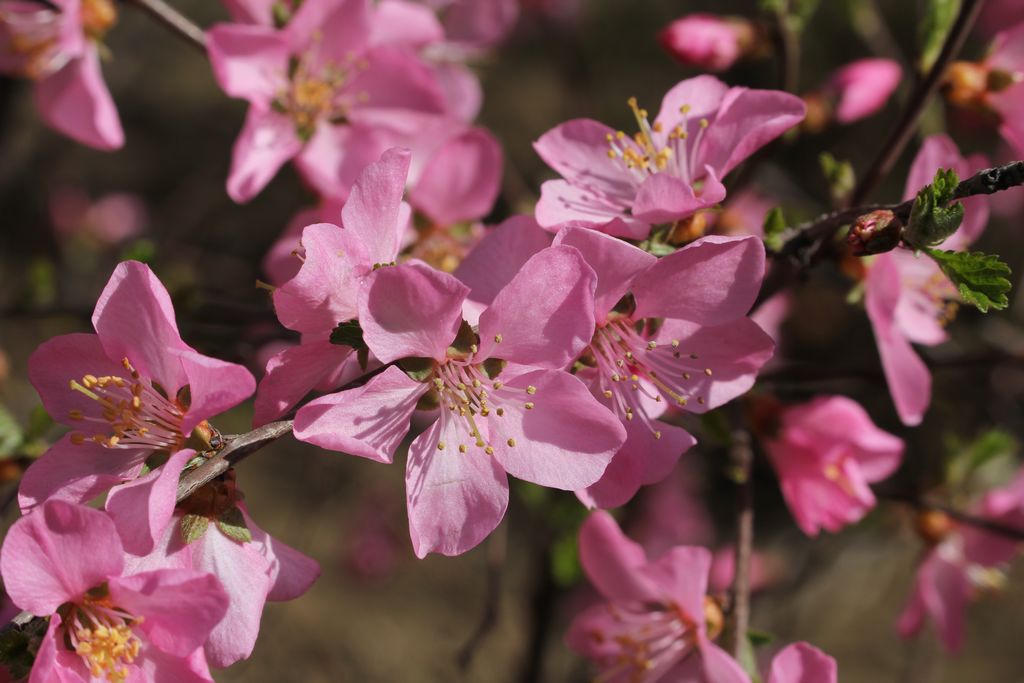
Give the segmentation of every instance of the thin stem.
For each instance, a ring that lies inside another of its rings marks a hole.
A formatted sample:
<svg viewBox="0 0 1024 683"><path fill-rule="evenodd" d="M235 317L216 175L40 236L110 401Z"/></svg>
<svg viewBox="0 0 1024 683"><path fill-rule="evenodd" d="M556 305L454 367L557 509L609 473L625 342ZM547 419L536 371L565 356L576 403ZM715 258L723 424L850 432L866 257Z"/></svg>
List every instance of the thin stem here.
<svg viewBox="0 0 1024 683"><path fill-rule="evenodd" d="M735 573L732 589L732 651L737 660L741 657L750 620L750 572L754 531L754 513L753 504L754 496L752 476L753 454L749 433L746 429L738 428L733 431L730 449L730 458L733 474L739 485L737 504L735 564Z"/></svg>
<svg viewBox="0 0 1024 683"><path fill-rule="evenodd" d="M798 33L790 16L788 9L780 9L775 12L775 19L779 56L782 67L782 85L785 92L796 93L799 85L800 47Z"/></svg>
<svg viewBox="0 0 1024 683"><path fill-rule="evenodd" d="M177 493L177 502L182 502L202 486L228 471L231 467L240 462L253 453L292 431L293 427L293 420L285 420L267 424L244 434L223 437L226 445L198 467L187 472L180 480Z"/></svg>
<svg viewBox="0 0 1024 683"><path fill-rule="evenodd" d="M206 52L205 34L202 29L163 0L123 0L138 6L159 22L184 39L205 54Z"/></svg>
<svg viewBox="0 0 1024 683"><path fill-rule="evenodd" d="M863 202L891 170L914 135L919 121L927 106L937 91L948 66L960 52L985 0L963 0L959 14L945 41L941 52L927 75L915 88L896 126L882 147L879 155L858 184L851 196L850 204L855 205Z"/></svg>

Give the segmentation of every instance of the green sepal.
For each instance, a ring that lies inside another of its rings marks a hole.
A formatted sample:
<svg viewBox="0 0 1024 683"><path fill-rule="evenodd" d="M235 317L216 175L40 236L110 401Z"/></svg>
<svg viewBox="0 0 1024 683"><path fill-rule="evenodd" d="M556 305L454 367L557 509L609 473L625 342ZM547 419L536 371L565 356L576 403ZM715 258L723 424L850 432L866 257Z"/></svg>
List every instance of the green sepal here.
<svg viewBox="0 0 1024 683"><path fill-rule="evenodd" d="M1000 260L998 256L977 252L958 252L924 248L924 252L930 256L957 288L964 301L974 306L984 313L988 312L990 308L1001 310L1008 306L1008 293L1012 286L1008 277L1011 273L1009 266Z"/></svg>
<svg viewBox="0 0 1024 683"><path fill-rule="evenodd" d="M251 532L248 528L243 514L239 507L235 506L224 511L217 520L217 528L226 536L241 543L252 542L252 536Z"/></svg>
<svg viewBox="0 0 1024 683"><path fill-rule="evenodd" d="M485 360L480 365L487 377L493 380L498 377L507 365L507 361L496 358L489 358Z"/></svg>
<svg viewBox="0 0 1024 683"><path fill-rule="evenodd" d="M852 193L856 183L856 177L852 164L848 161L837 160L831 153L824 152L819 155L819 162L828 185L832 199L838 204L843 204Z"/></svg>
<svg viewBox="0 0 1024 683"><path fill-rule="evenodd" d="M926 186L917 193L910 215L908 223L903 233L903 239L907 244L916 249L935 246L942 243L958 229L963 219L964 210L960 202L946 206L953 198L955 190L959 183L958 175L951 169L938 169L932 184Z"/></svg>
<svg viewBox="0 0 1024 683"><path fill-rule="evenodd" d="M397 361L399 368L407 374L412 379L419 382L425 382L429 380L435 368L435 361L430 358L411 357L409 358L403 358Z"/></svg>
<svg viewBox="0 0 1024 683"><path fill-rule="evenodd" d="M330 344L348 346L354 349L361 349L368 348L363 338L363 333L358 320L349 320L337 324L330 334Z"/></svg>
<svg viewBox="0 0 1024 683"><path fill-rule="evenodd" d="M460 326L456 337L447 350L448 357L453 358L467 358L471 355L476 353L478 346L479 337L473 330L470 324L463 320Z"/></svg>
<svg viewBox="0 0 1024 683"><path fill-rule="evenodd" d="M210 519L204 515L186 514L181 518L181 532L183 541L187 545L201 538L206 532L209 526Z"/></svg>

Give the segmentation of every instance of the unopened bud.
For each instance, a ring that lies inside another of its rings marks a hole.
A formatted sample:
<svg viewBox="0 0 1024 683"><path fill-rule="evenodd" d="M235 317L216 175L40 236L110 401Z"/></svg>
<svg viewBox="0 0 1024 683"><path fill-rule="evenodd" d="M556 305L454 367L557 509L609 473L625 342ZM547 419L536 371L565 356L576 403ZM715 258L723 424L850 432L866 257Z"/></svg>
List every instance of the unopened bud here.
<svg viewBox="0 0 1024 683"><path fill-rule="evenodd" d="M963 61L957 61L950 66L946 73L942 88L944 96L949 103L961 107L975 107L982 105L986 93L989 89L989 69L981 64Z"/></svg>
<svg viewBox="0 0 1024 683"><path fill-rule="evenodd" d="M870 212L859 217L852 227L847 237L847 242L854 256L861 256L881 253L891 251L899 244L904 226L891 210L884 209Z"/></svg>
<svg viewBox="0 0 1024 683"><path fill-rule="evenodd" d="M708 227L707 212L700 211L689 217L675 222L666 240L674 246L680 246L694 241L699 238L704 236Z"/></svg>
<svg viewBox="0 0 1024 683"><path fill-rule="evenodd" d="M684 16L668 25L657 37L665 50L681 63L713 71L721 71L729 68L740 58L751 53L757 41L757 30L750 21L737 17L726 17L700 13Z"/></svg>
<svg viewBox="0 0 1024 683"><path fill-rule="evenodd" d="M939 510L925 510L919 513L915 521L915 527L918 534L930 545L936 545L944 540L954 528L954 523L946 513Z"/></svg>

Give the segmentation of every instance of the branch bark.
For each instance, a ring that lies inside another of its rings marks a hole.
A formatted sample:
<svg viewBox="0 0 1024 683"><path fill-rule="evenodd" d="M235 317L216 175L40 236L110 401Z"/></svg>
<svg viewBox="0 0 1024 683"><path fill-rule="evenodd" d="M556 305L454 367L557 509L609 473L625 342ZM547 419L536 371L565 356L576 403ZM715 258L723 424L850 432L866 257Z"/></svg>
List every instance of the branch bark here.
<svg viewBox="0 0 1024 683"><path fill-rule="evenodd" d="M739 485L737 504L735 564L735 573L732 588L732 636L731 651L738 661L742 655L750 620L750 572L754 532L753 485L752 476L753 454L749 433L746 429L738 428L733 431L730 449L730 462Z"/></svg>
<svg viewBox="0 0 1024 683"><path fill-rule="evenodd" d="M205 34L203 30L173 7L162 0L123 0L137 6L163 25L195 47L205 55L206 49Z"/></svg>

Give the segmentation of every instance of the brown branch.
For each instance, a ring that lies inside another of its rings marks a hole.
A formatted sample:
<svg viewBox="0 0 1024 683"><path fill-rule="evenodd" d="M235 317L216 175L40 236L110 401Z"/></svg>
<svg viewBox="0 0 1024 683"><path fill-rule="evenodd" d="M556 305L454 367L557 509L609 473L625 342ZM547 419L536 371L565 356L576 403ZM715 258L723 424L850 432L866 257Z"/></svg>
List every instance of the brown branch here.
<svg viewBox="0 0 1024 683"><path fill-rule="evenodd" d="M784 9L779 9L774 12L774 18L776 38L781 66L781 76L782 87L786 92L797 93L799 81L800 47L798 32L794 26L788 7Z"/></svg>
<svg viewBox="0 0 1024 683"><path fill-rule="evenodd" d="M896 126L881 148L879 155L853 191L849 204L855 205L863 202L891 170L914 135L919 121L927 106L938 90L948 66L959 53L982 7L984 0L963 0L957 19L948 34L938 57L926 76L915 88Z"/></svg>
<svg viewBox="0 0 1024 683"><path fill-rule="evenodd" d="M173 7L162 0L123 0L137 6L173 32L181 37L205 54L206 50L205 34L203 30Z"/></svg>
<svg viewBox="0 0 1024 683"><path fill-rule="evenodd" d="M749 626L750 616L750 574L754 529L753 488L752 474L753 454L749 432L743 428L737 428L732 433L732 442L730 448L730 462L732 469L732 475L739 485L737 505L735 564L735 574L731 591L732 621L732 651L735 658L739 659L742 655Z"/></svg>
<svg viewBox="0 0 1024 683"><path fill-rule="evenodd" d="M182 502L202 486L228 471L231 467L243 460L251 454L292 431L293 427L293 420L285 420L267 424L244 434L224 436L225 446L200 465L184 474L178 485L177 501Z"/></svg>

